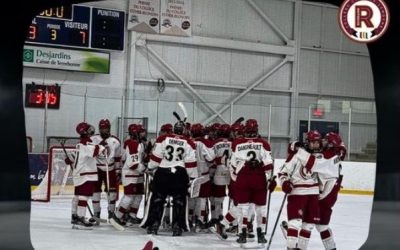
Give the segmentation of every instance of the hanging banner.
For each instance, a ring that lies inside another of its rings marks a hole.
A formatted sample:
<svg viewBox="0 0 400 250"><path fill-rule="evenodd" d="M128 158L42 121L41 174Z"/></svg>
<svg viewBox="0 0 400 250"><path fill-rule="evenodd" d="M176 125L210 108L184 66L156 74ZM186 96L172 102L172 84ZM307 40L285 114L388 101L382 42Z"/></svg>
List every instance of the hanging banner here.
<svg viewBox="0 0 400 250"><path fill-rule="evenodd" d="M191 20L191 0L161 0L161 8L160 12L161 14L160 33L162 34L180 36L191 36L191 29L192 25Z"/></svg>
<svg viewBox="0 0 400 250"><path fill-rule="evenodd" d="M133 30L138 32L151 33L159 33L159 26L160 0L130 0L129 5L128 24L127 26L128 30Z"/></svg>
<svg viewBox="0 0 400 250"><path fill-rule="evenodd" d="M105 52L101 52L85 50L76 50L45 47L33 46L25 45L23 52L23 65L27 67L45 68L54 69L85 72L109 74L110 64L110 54Z"/></svg>

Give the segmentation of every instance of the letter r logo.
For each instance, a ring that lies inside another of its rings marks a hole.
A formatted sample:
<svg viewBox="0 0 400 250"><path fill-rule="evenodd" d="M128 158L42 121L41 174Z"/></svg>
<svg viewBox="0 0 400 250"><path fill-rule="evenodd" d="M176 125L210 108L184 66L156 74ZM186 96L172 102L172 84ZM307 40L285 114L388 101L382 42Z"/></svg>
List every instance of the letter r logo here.
<svg viewBox="0 0 400 250"><path fill-rule="evenodd" d="M373 12L372 8L366 5L356 5L355 8L355 27L360 28L361 28L363 22L366 26L368 28L373 28L374 26L371 20L373 16Z"/></svg>

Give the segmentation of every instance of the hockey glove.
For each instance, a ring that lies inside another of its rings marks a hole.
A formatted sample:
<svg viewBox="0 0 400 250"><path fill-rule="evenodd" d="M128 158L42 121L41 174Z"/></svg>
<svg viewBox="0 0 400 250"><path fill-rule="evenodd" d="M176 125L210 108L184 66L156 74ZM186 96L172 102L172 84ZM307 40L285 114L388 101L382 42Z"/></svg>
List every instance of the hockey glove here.
<svg viewBox="0 0 400 250"><path fill-rule="evenodd" d="M271 194L275 189L277 185L277 183L275 179L276 179L276 176L273 176L271 181L270 179L269 182L268 189Z"/></svg>
<svg viewBox="0 0 400 250"><path fill-rule="evenodd" d="M65 164L70 165L74 164L73 163L73 161L72 161L68 158L67 158L63 161L65 161Z"/></svg>
<svg viewBox="0 0 400 250"><path fill-rule="evenodd" d="M122 183L121 180L122 182L121 175L121 169L116 169L116 180L118 184Z"/></svg>
<svg viewBox="0 0 400 250"><path fill-rule="evenodd" d="M282 184L282 191L286 193L287 194L289 194L293 189L293 184L289 181L284 181Z"/></svg>
<svg viewBox="0 0 400 250"><path fill-rule="evenodd" d="M288 154L293 154L297 153L298 149L300 148L304 148L304 144L303 143L298 141L293 141L295 142L290 143L288 149Z"/></svg>

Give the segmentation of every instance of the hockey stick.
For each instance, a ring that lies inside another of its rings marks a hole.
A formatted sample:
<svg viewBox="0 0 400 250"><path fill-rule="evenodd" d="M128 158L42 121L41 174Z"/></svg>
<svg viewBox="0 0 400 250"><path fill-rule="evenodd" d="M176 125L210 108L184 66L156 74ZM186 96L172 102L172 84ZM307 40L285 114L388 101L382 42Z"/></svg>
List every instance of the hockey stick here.
<svg viewBox="0 0 400 250"><path fill-rule="evenodd" d="M266 249L269 250L274 234L280 217L282 210L286 200L288 194L287 193L285 194L283 199L278 213L277 218L274 225L271 235L269 240L268 245Z"/></svg>
<svg viewBox="0 0 400 250"><path fill-rule="evenodd" d="M110 203L110 186L109 173L109 169L108 158L107 154L105 158L106 166L106 177L107 193L107 199L109 205Z"/></svg>
<svg viewBox="0 0 400 250"><path fill-rule="evenodd" d="M63 190L64 190L68 177L70 173L70 172L73 168L72 164L68 164L70 167L71 168L67 168L66 173L64 175L61 185L60 189L57 194L57 195L61 195ZM61 140L60 143L64 153L69 162L72 162L69 157L65 148L65 140Z"/></svg>
<svg viewBox="0 0 400 250"><path fill-rule="evenodd" d="M265 249L269 250L277 225L282 211L284 205L288 195L286 192L285 194L281 204L277 217L272 231L268 244L267 248ZM290 174L289 177L289 182L293 174L297 167L298 166L294 165L293 169Z"/></svg>
<svg viewBox="0 0 400 250"><path fill-rule="evenodd" d="M182 102L178 102L178 105L181 109L184 115L183 123L184 122L186 122L188 115L185 107Z"/></svg>
<svg viewBox="0 0 400 250"><path fill-rule="evenodd" d="M269 213L270 209L271 195L272 193L269 189L267 190L268 194L268 201L266 215L266 220L265 231L265 235L267 235L268 224L269 220ZM274 173L274 168L272 168L270 181L269 182L274 180L277 177L273 175ZM274 167L274 164L273 165Z"/></svg>
<svg viewBox="0 0 400 250"><path fill-rule="evenodd" d="M245 120L244 117L240 117L232 124L239 124L243 122Z"/></svg>

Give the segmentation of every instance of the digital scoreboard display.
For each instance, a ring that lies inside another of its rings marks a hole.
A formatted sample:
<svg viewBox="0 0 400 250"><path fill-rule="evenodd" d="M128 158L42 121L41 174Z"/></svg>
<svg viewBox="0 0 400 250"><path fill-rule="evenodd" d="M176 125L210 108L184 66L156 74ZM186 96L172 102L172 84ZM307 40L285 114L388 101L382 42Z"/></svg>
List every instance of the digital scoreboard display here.
<svg viewBox="0 0 400 250"><path fill-rule="evenodd" d="M124 46L125 12L121 11L97 8L87 6L73 5L70 7L64 6L48 9L42 12L34 18L29 28L26 40L27 44L40 44L94 49L123 50Z"/></svg>
<svg viewBox="0 0 400 250"><path fill-rule="evenodd" d="M60 105L60 93L61 87L57 85L44 85L30 84L26 84L25 95L25 107L38 108L45 108L47 104L47 109L59 109Z"/></svg>

